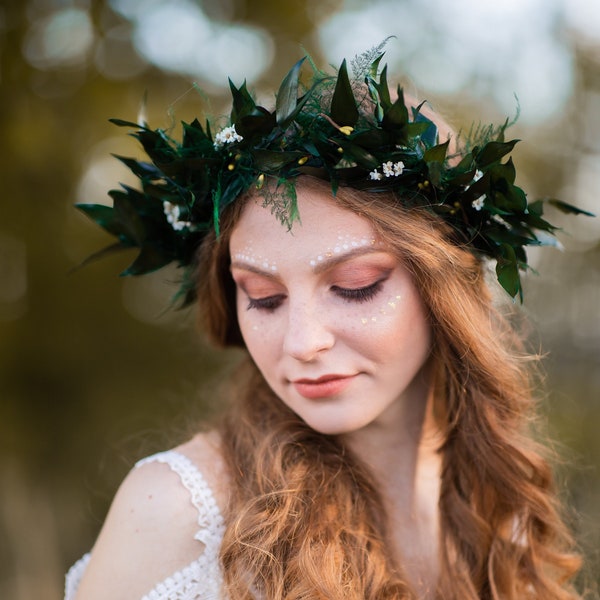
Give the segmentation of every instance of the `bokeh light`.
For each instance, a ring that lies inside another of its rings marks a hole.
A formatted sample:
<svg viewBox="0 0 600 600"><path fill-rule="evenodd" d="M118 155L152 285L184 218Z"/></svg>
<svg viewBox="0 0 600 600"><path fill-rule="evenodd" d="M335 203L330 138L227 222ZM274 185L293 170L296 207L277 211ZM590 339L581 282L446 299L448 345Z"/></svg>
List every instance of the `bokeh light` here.
<svg viewBox="0 0 600 600"><path fill-rule="evenodd" d="M135 2L131 0L114 0L113 7L133 22L133 39L137 49L147 60L160 68L180 73L209 82L218 87L227 87L227 78L255 80L270 66L273 55L273 46L270 36L262 29L248 25L228 24L211 20L197 3L186 0L174 0L168 3L150 2Z"/></svg>
<svg viewBox="0 0 600 600"><path fill-rule="evenodd" d="M450 3L443 0L409 1L400 4L391 0L376 0L368 3L355 1L347 3L347 9L331 16L318 30L318 39L324 54L336 65L351 51L360 52L367 45L376 45L388 35L395 35L398 41L390 44L386 57L392 73L405 73L417 88L441 95L464 93L467 89L471 95L493 101L502 113L513 114L516 106L515 95L520 103L522 120L529 124L542 123L562 109L573 92L573 58L571 49L559 34L562 3L557 0L515 0L500 3L475 0L459 0Z"/></svg>
<svg viewBox="0 0 600 600"><path fill-rule="evenodd" d="M79 8L67 8L55 12L49 16L35 20L27 33L23 46L23 52L28 61L35 67L42 70L61 67L84 65L94 42L94 32L89 12Z"/></svg>

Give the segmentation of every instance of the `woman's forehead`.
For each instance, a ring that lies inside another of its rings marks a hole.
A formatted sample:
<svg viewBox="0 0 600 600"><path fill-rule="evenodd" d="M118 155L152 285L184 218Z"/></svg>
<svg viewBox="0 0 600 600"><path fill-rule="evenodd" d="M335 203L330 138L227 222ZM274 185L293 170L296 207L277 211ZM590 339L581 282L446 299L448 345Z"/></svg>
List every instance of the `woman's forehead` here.
<svg viewBox="0 0 600 600"><path fill-rule="evenodd" d="M293 222L291 229L279 221L271 206L265 206L261 198L253 198L246 205L231 235L230 246L232 253L241 251L249 245L256 249L260 248L283 251L292 247L305 246L307 250L319 251L330 245L333 251L371 242L376 238L373 226L368 219L338 205L329 190L316 189L311 186L297 185L297 201L299 218Z"/></svg>

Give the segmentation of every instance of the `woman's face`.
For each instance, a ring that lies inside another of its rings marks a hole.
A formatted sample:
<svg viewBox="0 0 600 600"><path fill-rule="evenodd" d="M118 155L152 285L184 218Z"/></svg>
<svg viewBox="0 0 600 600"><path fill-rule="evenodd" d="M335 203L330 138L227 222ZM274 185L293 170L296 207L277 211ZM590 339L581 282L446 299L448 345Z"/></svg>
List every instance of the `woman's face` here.
<svg viewBox="0 0 600 600"><path fill-rule="evenodd" d="M231 271L237 287L237 313L242 334L250 354L269 385L282 401L315 430L327 434L351 433L373 423L389 421L406 412L406 403L424 403L429 387L423 373L430 351L431 333L424 306L407 269L377 238L371 225L365 218L338 207L329 194L299 185L297 191L300 221L295 222L290 233L259 201L249 201L232 233L230 243Z"/></svg>

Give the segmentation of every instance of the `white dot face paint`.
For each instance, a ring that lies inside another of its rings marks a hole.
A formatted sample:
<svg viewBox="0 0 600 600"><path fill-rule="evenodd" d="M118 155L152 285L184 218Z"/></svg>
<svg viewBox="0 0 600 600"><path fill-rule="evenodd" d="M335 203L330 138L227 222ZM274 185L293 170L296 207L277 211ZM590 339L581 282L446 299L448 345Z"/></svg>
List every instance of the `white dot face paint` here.
<svg viewBox="0 0 600 600"><path fill-rule="evenodd" d="M373 236L368 236L356 237L349 233L338 233L335 245L324 248L324 250L309 260L309 267L316 267L325 260L334 256L342 254L353 249L364 247L375 247L379 245L383 248L383 243L377 241Z"/></svg>
<svg viewBox="0 0 600 600"><path fill-rule="evenodd" d="M377 322L377 316L384 317L392 316L394 311L398 308L398 305L401 300L402 296L401 295L397 295L390 298L383 306L378 309L378 315L361 316L360 321L362 325L366 325L370 323L374 323Z"/></svg>
<svg viewBox="0 0 600 600"><path fill-rule="evenodd" d="M269 272L276 273L277 271L277 266L275 261L267 258L259 253L255 252L252 241L249 241L245 247L239 252L232 255L232 260L235 262L240 262L248 264Z"/></svg>

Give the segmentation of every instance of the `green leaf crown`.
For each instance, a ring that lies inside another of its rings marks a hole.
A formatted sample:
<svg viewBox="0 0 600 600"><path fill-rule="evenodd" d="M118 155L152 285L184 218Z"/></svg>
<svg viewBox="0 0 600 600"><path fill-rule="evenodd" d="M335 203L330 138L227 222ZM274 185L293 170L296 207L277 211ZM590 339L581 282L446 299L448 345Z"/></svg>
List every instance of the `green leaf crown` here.
<svg viewBox="0 0 600 600"><path fill-rule="evenodd" d="M273 112L257 104L243 83L239 88L229 80L232 97L230 125L213 135L209 121L204 128L197 119L183 125L182 141L173 140L164 130L111 118L116 125L134 128L133 136L138 139L149 158L149 162L117 156L140 180L140 190L125 185L109 192L114 205L80 204L76 206L117 239L116 243L90 257L95 258L126 248L139 247L139 255L121 275L136 275L151 272L173 262L186 269L178 296L184 306L195 300L195 286L192 275L196 250L207 232L214 228L218 234L220 213L252 186L256 186L281 222L290 228L297 217L295 177L307 172L330 180L334 195L340 184L373 193L393 191L406 205L424 207L436 214L454 228L459 243L468 245L477 256L494 258L499 282L511 297L523 297L519 271L528 269L525 246L553 243L555 227L543 218L543 204L547 201L565 212L590 214L553 198L528 203L525 192L515 184L515 168L511 158L506 159L518 140L504 141L507 124L478 129L458 156L448 154L449 141L439 142L437 126L421 113L422 105L408 109L400 85L393 100L387 82L387 66L378 69L383 55L378 47L354 60L354 77L350 79L345 59L334 77L314 68L310 84L302 86L299 75L305 58L297 62L281 82Z"/></svg>

